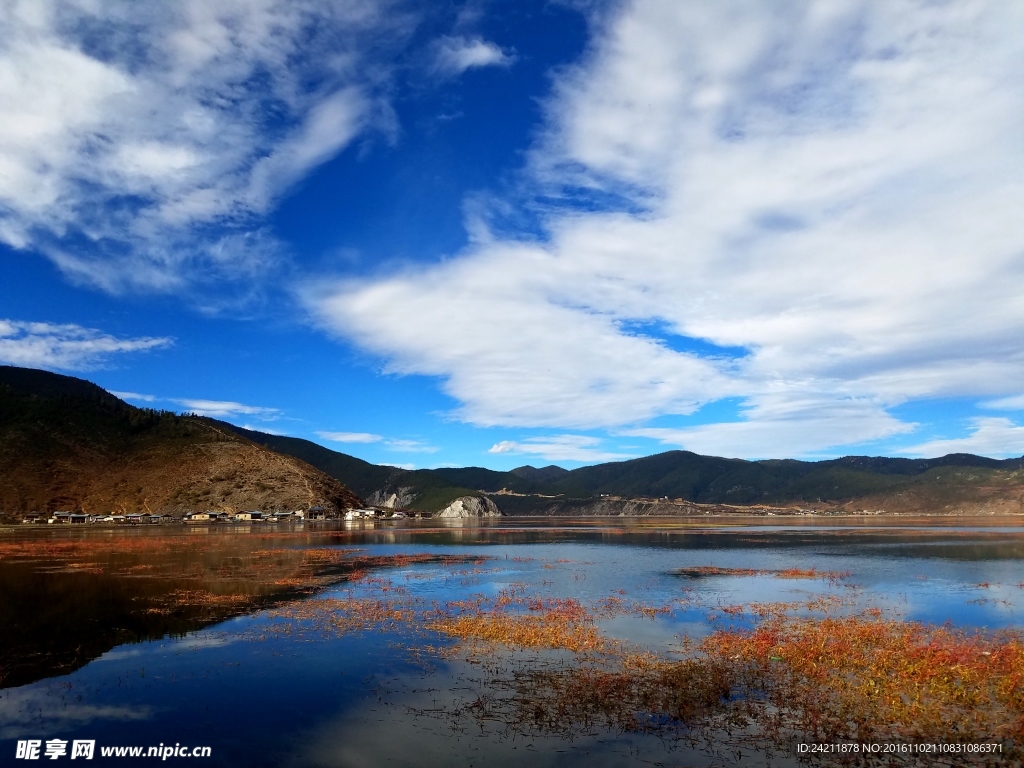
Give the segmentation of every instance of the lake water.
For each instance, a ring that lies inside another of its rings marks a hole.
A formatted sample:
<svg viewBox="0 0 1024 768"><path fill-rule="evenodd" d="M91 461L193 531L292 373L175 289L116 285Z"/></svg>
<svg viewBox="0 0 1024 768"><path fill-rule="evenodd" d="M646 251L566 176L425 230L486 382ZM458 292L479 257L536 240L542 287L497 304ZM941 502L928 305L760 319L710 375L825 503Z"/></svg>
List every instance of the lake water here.
<svg viewBox="0 0 1024 768"><path fill-rule="evenodd" d="M522 695L507 688L520 672L568 664L566 651L495 650L452 653L456 641L415 621L358 617L343 624L324 623L336 601L411 610L518 595L537 601L572 599L593 612L600 635L667 657L681 654L681 636L699 639L720 626L752 626L752 615L723 609L750 603L808 604L824 596L839 614L875 607L898 619L995 630L1024 628L1024 520L990 518L983 520L677 520L491 520L480 523L412 521L296 528L113 530L7 529L0 538L0 633L8 634L0 648L0 764L28 764L15 758L18 740L94 740L97 745L209 746L212 754L199 765L306 766L579 766L797 764L794 754L738 752L725 742L680 739L583 722L560 733L527 727L479 704L491 695ZM364 558L356 572L322 570L314 592L287 575L311 551ZM463 556L462 560L387 561L397 555ZM679 569L716 566L722 575L680 575ZM101 758L98 751L92 764L128 765L155 761ZM833 577L783 578L789 568ZM634 609L601 612L610 598ZM749 569L758 573L732 576L728 569ZM201 590L202 605L188 603Z"/></svg>

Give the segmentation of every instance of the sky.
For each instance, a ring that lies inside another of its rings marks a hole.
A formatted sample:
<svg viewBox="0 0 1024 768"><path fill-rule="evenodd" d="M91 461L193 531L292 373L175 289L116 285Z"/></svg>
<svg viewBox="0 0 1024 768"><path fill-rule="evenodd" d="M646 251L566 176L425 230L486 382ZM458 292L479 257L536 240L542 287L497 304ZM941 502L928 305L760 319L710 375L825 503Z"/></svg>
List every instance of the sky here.
<svg viewBox="0 0 1024 768"><path fill-rule="evenodd" d="M205 414L254 429L300 437L376 463L416 468L447 466L577 466L679 449L729 457L821 459L846 455L937 456L960 451L1002 458L1024 455L1024 4L1002 0L738 1L467 0L439 3L396 0L181 0L151 4L114 0L0 0L0 362L85 377L139 406Z"/></svg>

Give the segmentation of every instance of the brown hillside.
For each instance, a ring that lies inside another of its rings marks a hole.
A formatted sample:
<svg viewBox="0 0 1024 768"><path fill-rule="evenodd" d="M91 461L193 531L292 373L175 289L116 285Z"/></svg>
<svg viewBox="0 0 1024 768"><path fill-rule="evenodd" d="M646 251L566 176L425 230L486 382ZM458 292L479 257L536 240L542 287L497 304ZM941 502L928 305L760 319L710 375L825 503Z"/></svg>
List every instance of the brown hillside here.
<svg viewBox="0 0 1024 768"><path fill-rule="evenodd" d="M298 459L276 453L194 417L134 408L87 382L41 371L0 367L0 512L9 516L31 511L79 510L94 513L144 511L178 514L194 510L294 510L319 505L330 513L362 505L361 500L341 483Z"/></svg>

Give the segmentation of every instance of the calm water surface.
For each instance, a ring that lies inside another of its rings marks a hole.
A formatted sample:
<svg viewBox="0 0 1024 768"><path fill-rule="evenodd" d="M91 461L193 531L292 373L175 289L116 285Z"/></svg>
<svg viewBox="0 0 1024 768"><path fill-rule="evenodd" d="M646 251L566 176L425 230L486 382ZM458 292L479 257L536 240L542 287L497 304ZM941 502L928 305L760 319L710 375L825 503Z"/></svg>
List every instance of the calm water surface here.
<svg viewBox="0 0 1024 768"><path fill-rule="evenodd" d="M110 575L101 567L66 568L55 556L8 556L0 560L0 622L10 631L0 669L12 670L0 692L0 764L28 764L14 759L17 739L94 739L100 745L199 745L213 747L203 765L304 766L614 766L653 765L796 764L788 755L738 757L711 745L687 746L650 736L594 730L570 740L553 736L522 736L498 722L468 723L449 714L486 693L487 663L417 651L426 642L439 647L451 642L397 626L388 631L326 632L274 609L296 600L378 598L390 588L428 602L492 597L512 588L540 597L576 598L587 606L613 595L657 607L687 596L700 602L656 617L620 616L599 621L602 633L663 653L679 648L680 636L701 637L711 632L713 607L755 602L806 601L817 595L838 595L860 607L876 606L908 620L994 629L1024 627L1024 520L984 520L807 522L635 520L624 521L489 521L483 524L380 523L269 532L264 528L159 531L189 542L158 575L146 578L150 553L126 554L134 576ZM428 563L373 570L370 579L344 580L301 599L283 589L242 615L138 610L145 601L199 579L215 594L226 563L271 544L278 547L359 549L363 555L472 554L487 558L479 565ZM769 571L795 568L850 573L840 581L724 576L688 578L673 574L675 569L708 565ZM116 544L154 531L5 530L0 542L58 542L67 537L112 537ZM41 648L67 666L22 663L32 650Z"/></svg>

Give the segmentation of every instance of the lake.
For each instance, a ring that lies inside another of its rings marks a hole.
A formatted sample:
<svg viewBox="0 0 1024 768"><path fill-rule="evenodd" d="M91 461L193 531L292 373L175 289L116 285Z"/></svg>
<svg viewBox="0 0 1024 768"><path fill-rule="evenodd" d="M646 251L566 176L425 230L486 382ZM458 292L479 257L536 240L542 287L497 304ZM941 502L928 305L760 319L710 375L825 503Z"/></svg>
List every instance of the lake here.
<svg viewBox="0 0 1024 768"><path fill-rule="evenodd" d="M835 661L837 668L869 645L873 661L901 645L939 660L958 654L960 692L948 693L931 677L928 696L952 696L979 719L945 741L1000 743L998 753L945 755L948 762L1008 763L1021 741L1011 722L1024 676L1019 640L1024 626L1024 522L1021 518L605 519L541 520L503 518L476 522L403 521L289 526L127 529L15 528L0 532L0 762L15 765L18 742L67 740L95 741L95 764L134 764L134 760L101 756L101 746L210 747L201 765L304 766L470 766L797 765L802 758L830 765L841 757L798 752L812 738L802 729L830 727L839 706L843 728L858 718L845 698L807 704L790 699L816 696L813 680L860 687L869 713L913 710L916 725L861 724L873 742L911 742L912 728L934 734L936 714L898 690L904 701L885 702L888 679L839 679L806 664L814 649L863 638ZM994 692L974 705L972 686Z"/></svg>

